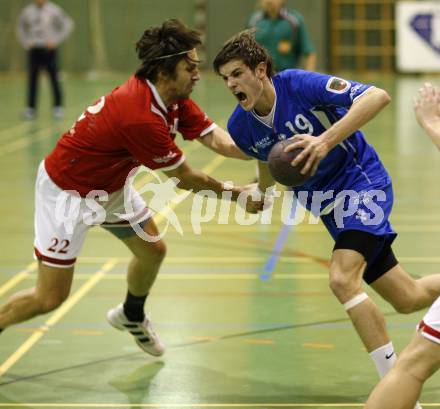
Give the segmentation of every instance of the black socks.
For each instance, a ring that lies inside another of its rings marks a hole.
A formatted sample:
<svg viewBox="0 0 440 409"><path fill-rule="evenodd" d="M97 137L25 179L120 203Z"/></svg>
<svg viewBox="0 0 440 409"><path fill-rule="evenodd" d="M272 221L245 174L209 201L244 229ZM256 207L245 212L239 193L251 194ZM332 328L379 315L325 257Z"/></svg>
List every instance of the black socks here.
<svg viewBox="0 0 440 409"><path fill-rule="evenodd" d="M128 290L126 299L123 305L124 313L130 321L141 322L145 319L144 307L145 301L148 295L140 296L136 296L132 295Z"/></svg>

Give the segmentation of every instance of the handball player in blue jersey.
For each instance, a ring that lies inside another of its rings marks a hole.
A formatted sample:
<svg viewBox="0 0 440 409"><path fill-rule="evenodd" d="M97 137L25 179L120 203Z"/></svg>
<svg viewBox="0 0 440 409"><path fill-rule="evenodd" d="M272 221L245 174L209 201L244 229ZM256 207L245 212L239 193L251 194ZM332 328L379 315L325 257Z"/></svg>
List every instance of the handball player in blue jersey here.
<svg viewBox="0 0 440 409"><path fill-rule="evenodd" d="M225 44L214 60L214 68L239 102L228 122L228 130L237 145L248 155L258 160L259 170L259 189L263 192L274 184L267 167L267 157L272 146L280 140L293 137L296 142L285 149L303 148L302 153L293 161L294 165L307 158L301 172L314 175L301 186L293 188L300 202L314 213L318 214L335 241L330 268L330 287L347 312L356 330L375 363L380 375L384 375L395 362L396 356L388 336L383 315L375 304L362 289L362 278L399 312L408 313L430 306L440 293L440 274L415 280L403 270L392 251L391 245L396 235L388 219L393 203L391 179L372 146L367 143L359 128L371 120L391 101L386 91L376 87L327 75L295 69L283 71L273 76L271 59L266 50L256 43L252 31L241 32Z"/></svg>

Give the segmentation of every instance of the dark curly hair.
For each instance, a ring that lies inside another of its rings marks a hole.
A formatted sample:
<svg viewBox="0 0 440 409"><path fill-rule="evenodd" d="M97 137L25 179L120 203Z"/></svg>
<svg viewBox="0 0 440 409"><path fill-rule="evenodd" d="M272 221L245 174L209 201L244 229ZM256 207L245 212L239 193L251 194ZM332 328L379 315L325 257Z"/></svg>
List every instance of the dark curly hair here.
<svg viewBox="0 0 440 409"><path fill-rule="evenodd" d="M188 27L180 21L176 19L168 19L160 26L155 26L147 29L136 44L136 49L138 57L142 62L135 75L139 78L146 78L155 82L160 71L174 79L176 74L175 69L179 61L183 59L191 60L188 56L187 52L193 49L201 44L200 33Z"/></svg>
<svg viewBox="0 0 440 409"><path fill-rule="evenodd" d="M269 78L274 76L273 61L268 51L255 40L255 29L248 29L239 33L227 41L216 56L213 62L213 66L216 73L219 74L220 67L233 60L242 60L250 69L254 70L260 62L265 62L267 66L266 73Z"/></svg>

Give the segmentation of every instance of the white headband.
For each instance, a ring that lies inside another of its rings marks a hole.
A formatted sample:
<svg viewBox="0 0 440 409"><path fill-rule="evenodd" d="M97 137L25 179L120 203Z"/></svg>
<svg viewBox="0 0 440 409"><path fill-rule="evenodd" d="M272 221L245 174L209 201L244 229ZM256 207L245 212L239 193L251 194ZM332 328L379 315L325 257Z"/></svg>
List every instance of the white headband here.
<svg viewBox="0 0 440 409"><path fill-rule="evenodd" d="M164 59L180 55L185 54L190 52L192 50L185 50L187 51L183 51L172 54L162 56L154 58L150 61L161 60L159 59Z"/></svg>

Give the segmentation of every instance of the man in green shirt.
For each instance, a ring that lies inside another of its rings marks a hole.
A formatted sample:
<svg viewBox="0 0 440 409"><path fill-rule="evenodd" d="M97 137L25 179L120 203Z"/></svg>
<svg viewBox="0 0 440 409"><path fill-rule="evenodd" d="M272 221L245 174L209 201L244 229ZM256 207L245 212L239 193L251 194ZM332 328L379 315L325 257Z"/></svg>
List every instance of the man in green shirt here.
<svg viewBox="0 0 440 409"><path fill-rule="evenodd" d="M302 66L305 70L314 71L316 68L316 55L315 50L308 33L304 21L303 16L294 10L287 10L284 6L285 0L261 0L260 10L254 13L249 20L248 27L252 27L256 28L255 39L269 51L273 59L276 71ZM302 65L300 61L303 56Z"/></svg>

